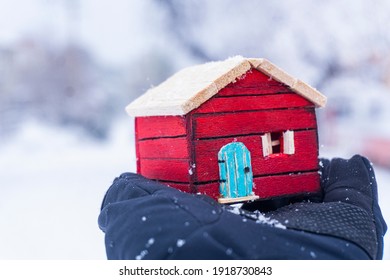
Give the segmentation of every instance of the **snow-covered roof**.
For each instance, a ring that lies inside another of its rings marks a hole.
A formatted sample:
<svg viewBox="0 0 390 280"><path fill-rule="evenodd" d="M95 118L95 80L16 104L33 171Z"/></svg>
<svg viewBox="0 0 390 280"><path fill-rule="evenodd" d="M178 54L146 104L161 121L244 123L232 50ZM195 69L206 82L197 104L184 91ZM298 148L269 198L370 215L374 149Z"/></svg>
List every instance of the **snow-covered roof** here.
<svg viewBox="0 0 390 280"><path fill-rule="evenodd" d="M253 68L290 87L293 91L307 99L313 103L318 107L324 107L326 103L326 97L309 85L293 77L267 60L262 58L245 58L241 56L236 56L223 61L211 62L186 68L178 72L159 85L152 88L129 104L126 108L127 113L131 116L153 116L176 115L184 115L198 107L216 94L230 83L234 81Z"/></svg>

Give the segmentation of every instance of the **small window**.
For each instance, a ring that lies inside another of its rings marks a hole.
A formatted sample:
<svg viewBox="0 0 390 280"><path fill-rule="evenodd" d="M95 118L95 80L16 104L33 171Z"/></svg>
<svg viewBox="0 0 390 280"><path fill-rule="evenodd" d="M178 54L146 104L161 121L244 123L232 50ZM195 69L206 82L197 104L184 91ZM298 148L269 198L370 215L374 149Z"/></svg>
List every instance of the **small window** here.
<svg viewBox="0 0 390 280"><path fill-rule="evenodd" d="M261 136L262 140L263 151L263 155L264 157L269 156L273 154L287 154L291 155L295 153L294 135L293 131L288 130L284 132L277 132L267 133Z"/></svg>
<svg viewBox="0 0 390 280"><path fill-rule="evenodd" d="M272 132L271 135L271 141L272 153L274 154L278 153L282 153L283 152L282 148L283 138L283 133L281 132Z"/></svg>

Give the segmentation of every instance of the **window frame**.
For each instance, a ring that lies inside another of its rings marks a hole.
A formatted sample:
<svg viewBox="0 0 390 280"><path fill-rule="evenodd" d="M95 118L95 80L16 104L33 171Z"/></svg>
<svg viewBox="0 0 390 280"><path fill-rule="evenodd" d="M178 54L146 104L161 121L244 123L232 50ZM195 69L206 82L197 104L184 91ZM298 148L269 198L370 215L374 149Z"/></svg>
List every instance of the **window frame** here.
<svg viewBox="0 0 390 280"><path fill-rule="evenodd" d="M263 157L268 157L274 155L280 155L282 154L291 155L295 154L295 142L294 131L290 130L280 131L270 132L266 133L261 136L263 152ZM278 150L278 152L274 152Z"/></svg>

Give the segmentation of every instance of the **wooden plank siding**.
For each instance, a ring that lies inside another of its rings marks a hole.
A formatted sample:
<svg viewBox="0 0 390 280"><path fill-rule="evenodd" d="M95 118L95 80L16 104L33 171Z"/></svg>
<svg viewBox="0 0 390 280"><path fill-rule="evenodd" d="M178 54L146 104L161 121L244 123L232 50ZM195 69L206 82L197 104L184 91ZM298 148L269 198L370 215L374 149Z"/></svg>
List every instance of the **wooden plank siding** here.
<svg viewBox="0 0 390 280"><path fill-rule="evenodd" d="M187 128L188 119L184 116L169 116L163 117L158 116L154 117L139 117L135 118L136 137L137 173L138 173L150 179L175 183L190 183L191 175L189 170L190 166L190 149L188 145L188 133Z"/></svg>
<svg viewBox="0 0 390 280"><path fill-rule="evenodd" d="M230 96L239 94L244 95L253 95L274 93L289 92L292 90L289 87L279 82L272 79L268 76L257 70L251 68L251 70L235 81L236 82L231 83L224 88L219 91L218 96Z"/></svg>
<svg viewBox="0 0 390 280"><path fill-rule="evenodd" d="M273 197L279 197L292 195L309 194L317 193L320 191L319 178L318 172L305 172L298 174L289 174L268 176L254 177L254 185L253 190L254 194L260 197L260 199L265 199ZM210 183L197 185L197 193L209 195L215 199L220 198L219 189L219 182L214 182Z"/></svg>
<svg viewBox="0 0 390 280"><path fill-rule="evenodd" d="M318 154L317 131L313 129L311 130L295 131L294 135L295 141L295 153L292 155L280 154L272 155L268 157L263 157L262 143L260 135L243 136L222 138L205 140L198 140L194 141L196 166L195 171L195 181L200 182L206 182L219 180L219 172L217 159L219 150L222 146L235 141L242 142L247 147L251 154L252 170L254 176L260 176L270 174L276 174L303 171L318 170Z"/></svg>
<svg viewBox="0 0 390 280"><path fill-rule="evenodd" d="M297 108L295 109L273 110L258 111L211 114L206 114L194 115L193 119L194 139L211 138L256 134L274 131L313 129L317 128L316 118L314 108Z"/></svg>
<svg viewBox="0 0 390 280"><path fill-rule="evenodd" d="M169 137L175 137L186 136L186 116L155 116L153 117L135 117L135 126L137 127L136 136L138 140L154 138Z"/></svg>
<svg viewBox="0 0 390 280"><path fill-rule="evenodd" d="M150 179L180 183L190 183L190 178L191 172L189 166L189 161L186 159L145 159L140 158L140 174Z"/></svg>
<svg viewBox="0 0 390 280"><path fill-rule="evenodd" d="M188 142L186 137L180 137L178 138L157 138L138 141L139 158L146 159L190 159L189 151Z"/></svg>
<svg viewBox="0 0 390 280"><path fill-rule="evenodd" d="M282 109L304 107L315 107L312 103L306 99L292 92L285 93L273 94L258 96L260 95L244 96L240 95L228 97L221 97L217 96L207 101L200 107L194 110L191 114L218 113L234 112L247 111L251 111L275 109Z"/></svg>

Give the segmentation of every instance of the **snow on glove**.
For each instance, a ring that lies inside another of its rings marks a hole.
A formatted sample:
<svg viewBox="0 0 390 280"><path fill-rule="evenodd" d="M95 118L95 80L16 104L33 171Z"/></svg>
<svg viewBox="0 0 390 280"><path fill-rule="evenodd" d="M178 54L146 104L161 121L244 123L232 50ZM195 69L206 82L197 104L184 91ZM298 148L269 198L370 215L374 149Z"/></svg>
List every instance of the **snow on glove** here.
<svg viewBox="0 0 390 280"><path fill-rule="evenodd" d="M288 228L337 237L352 242L365 250L371 259L381 259L383 255L383 238L386 231L387 227L378 204L378 198L377 185L373 168L369 161L365 158L355 154L351 159L347 160L338 158L330 160L321 160L321 185L323 192L323 203L297 203L286 206L272 212L268 213L269 217L278 220Z"/></svg>

